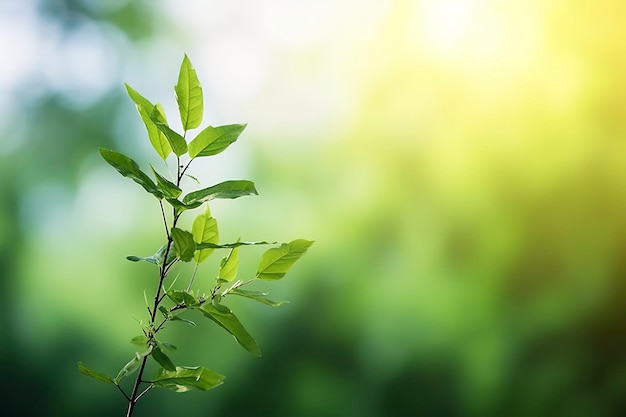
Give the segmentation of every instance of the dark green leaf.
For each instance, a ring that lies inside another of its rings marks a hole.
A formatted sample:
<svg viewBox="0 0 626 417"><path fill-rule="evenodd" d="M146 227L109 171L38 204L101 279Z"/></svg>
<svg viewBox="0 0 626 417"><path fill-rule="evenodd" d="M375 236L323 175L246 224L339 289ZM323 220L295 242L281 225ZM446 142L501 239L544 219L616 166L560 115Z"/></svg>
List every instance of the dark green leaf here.
<svg viewBox="0 0 626 417"><path fill-rule="evenodd" d="M151 355L154 360L158 363L165 369L169 371L176 371L176 367L175 366L169 358L168 356L163 353L160 349L160 348L157 347L152 350Z"/></svg>
<svg viewBox="0 0 626 417"><path fill-rule="evenodd" d="M194 388L202 390L208 390L222 384L225 377L211 370L201 367L176 367L176 371L169 371L165 369L159 369L151 382L158 387L164 388L179 392L185 392Z"/></svg>
<svg viewBox="0 0 626 417"><path fill-rule="evenodd" d="M171 233L172 238L174 243L174 248L179 259L185 262L192 260L196 249L195 247L196 245L193 239L193 236L190 232L182 230L178 228L172 228Z"/></svg>
<svg viewBox="0 0 626 417"><path fill-rule="evenodd" d="M229 308L223 305L216 306L212 304L205 304L198 308L205 316L212 320L227 331L233 335L239 344L254 355L259 356L261 355L257 342L248 332Z"/></svg>
<svg viewBox="0 0 626 417"><path fill-rule="evenodd" d="M83 362L78 362L78 367L79 371L83 374L94 378L101 381L114 384L115 383L112 378L96 371L94 371L86 367L81 363Z"/></svg>
<svg viewBox="0 0 626 417"><path fill-rule="evenodd" d="M102 157L122 175L131 179L143 187L148 192L160 199L164 196L152 180L141 170L136 162L122 153L116 151L100 148L99 150Z"/></svg>
<svg viewBox="0 0 626 417"><path fill-rule="evenodd" d="M255 300L262 303L273 307L277 307L287 302L285 301L279 301L277 302L269 300L265 297L267 293L258 292L254 291L249 291L238 289L233 289L227 294L232 294L244 297Z"/></svg>
<svg viewBox="0 0 626 417"><path fill-rule="evenodd" d="M156 105L152 111L150 116L152 121L160 131L164 134L174 153L178 156L184 155L187 151L187 144L184 138L178 133L173 130L164 122L160 120L160 114L159 110Z"/></svg>
<svg viewBox="0 0 626 417"><path fill-rule="evenodd" d="M299 239L288 243L283 243L279 248L272 248L268 250L262 255L256 276L256 278L264 280L276 280L281 279L299 258L306 253L307 249L313 244L313 241L308 241L303 239Z"/></svg>
<svg viewBox="0 0 626 417"><path fill-rule="evenodd" d="M219 241L219 233L216 219L212 217L208 205L207 206L205 212L197 216L192 225L192 233L195 243L201 243L205 242L216 243ZM214 249L206 249L202 250L197 250L194 255L194 259L196 263L201 263L212 253Z"/></svg>
<svg viewBox="0 0 626 417"><path fill-rule="evenodd" d="M153 172L156 179L156 183L158 187L166 198L171 198L176 199L183 192L179 187L162 176L151 166Z"/></svg>
<svg viewBox="0 0 626 417"><path fill-rule="evenodd" d="M171 319L170 317L170 313L168 309L167 308L163 306L159 306L158 309L164 317L166 319Z"/></svg>
<svg viewBox="0 0 626 417"><path fill-rule="evenodd" d="M189 144L189 156L192 158L206 156L210 156L218 154L225 150L229 145L236 141L245 128L247 124L234 124L230 125L227 125L215 127L210 126L202 130Z"/></svg>
<svg viewBox="0 0 626 417"><path fill-rule="evenodd" d="M182 125L185 131L196 128L200 125L203 117L203 102L202 89L195 70L186 54L181 65L177 85L175 86L176 98L178 104Z"/></svg>
<svg viewBox="0 0 626 417"><path fill-rule="evenodd" d="M134 102L147 130L149 139L152 145L161 158L165 160L172 150L165 136L157 127L151 119L150 116L155 106L148 100L127 84L125 84L128 94ZM159 104L157 104L159 113L159 120L166 123L164 112Z"/></svg>
<svg viewBox="0 0 626 417"><path fill-rule="evenodd" d="M189 209L191 209L199 207L203 203L199 202L194 205L187 205L176 199L171 198L167 198L168 203L170 203L175 210L177 214L181 213Z"/></svg>
<svg viewBox="0 0 626 417"><path fill-rule="evenodd" d="M186 205L197 203L202 203L216 198L223 199L232 199L248 195L258 194L253 182L245 180L229 180L210 187L192 192L186 195L183 199L183 203Z"/></svg>

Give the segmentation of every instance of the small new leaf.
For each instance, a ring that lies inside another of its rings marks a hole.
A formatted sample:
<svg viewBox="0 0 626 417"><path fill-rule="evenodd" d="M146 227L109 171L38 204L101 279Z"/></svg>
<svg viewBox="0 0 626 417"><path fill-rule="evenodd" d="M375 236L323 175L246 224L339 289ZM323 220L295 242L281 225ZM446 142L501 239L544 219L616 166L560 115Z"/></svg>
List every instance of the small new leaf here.
<svg viewBox="0 0 626 417"><path fill-rule="evenodd" d="M205 212L197 216L192 225L192 234L196 244L206 242L218 244L219 239L219 233L216 219L212 217L208 205L207 206ZM214 251L213 247L208 249L197 250L194 255L194 259L196 263L201 263Z"/></svg>
<svg viewBox="0 0 626 417"><path fill-rule="evenodd" d="M306 253L307 250L314 242L302 239L298 239L288 243L283 243L279 248L272 248L268 250L262 255L259 266L257 271L256 278L263 280L276 280L281 279L299 258Z"/></svg>
<svg viewBox="0 0 626 417"><path fill-rule="evenodd" d="M99 151L104 160L112 166L122 175L131 179L143 187L148 192L152 194L159 199L163 198L163 195L149 176L142 171L136 162L127 156L119 152L102 148L99 148Z"/></svg>
<svg viewBox="0 0 626 417"><path fill-rule="evenodd" d="M165 160L172 151L171 147L165 136L157 127L151 119L150 116L155 106L148 100L127 84L125 84L128 94L133 101L147 130L149 139L153 147L162 159ZM161 106L157 104L159 115L159 120L165 122L165 116Z"/></svg>
<svg viewBox="0 0 626 417"><path fill-rule="evenodd" d="M189 144L189 156L192 158L215 155L224 151L228 146L236 141L247 125L245 124L234 124L215 127L210 126L202 130Z"/></svg>
<svg viewBox="0 0 626 417"><path fill-rule="evenodd" d="M155 386L179 392L185 392L194 388L202 390L208 390L222 384L225 377L222 375L203 367L176 367L174 371L169 371L165 369L159 369L151 382Z"/></svg>
<svg viewBox="0 0 626 417"><path fill-rule="evenodd" d="M174 248L179 259L185 262L192 260L196 249L196 244L193 239L193 236L190 232L182 230L178 228L172 228L171 233L172 238L174 242Z"/></svg>
<svg viewBox="0 0 626 417"><path fill-rule="evenodd" d="M233 335L239 344L251 353L257 356L261 356L260 350L256 341L249 333L229 308L223 305L216 306L212 304L207 303L198 308L207 318L212 320L217 324Z"/></svg>
<svg viewBox="0 0 626 417"><path fill-rule="evenodd" d="M186 54L181 64L178 81L175 87L176 96L176 100L178 104L182 125L185 131L196 128L201 124L203 116L203 100L202 89L195 70Z"/></svg>
<svg viewBox="0 0 626 417"><path fill-rule="evenodd" d="M234 247L236 248L232 248L228 255L221 260L219 273L218 276L218 280L222 280L226 282L232 281L237 275L239 263L238 255L239 251L239 247Z"/></svg>

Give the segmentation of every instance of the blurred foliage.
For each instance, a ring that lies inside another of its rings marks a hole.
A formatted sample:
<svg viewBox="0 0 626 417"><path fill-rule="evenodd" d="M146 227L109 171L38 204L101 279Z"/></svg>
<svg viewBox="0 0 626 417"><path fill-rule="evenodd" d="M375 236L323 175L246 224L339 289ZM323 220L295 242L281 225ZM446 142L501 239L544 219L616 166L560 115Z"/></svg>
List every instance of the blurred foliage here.
<svg viewBox="0 0 626 417"><path fill-rule="evenodd" d="M229 102L217 116L249 121L248 135L240 140L241 160L219 160L225 165L245 164L240 169L257 184L260 196L244 208L234 204L211 207L226 229L257 231L241 239L287 239L293 229L317 242L307 262L311 269L289 278L275 298L292 300L281 312L243 310L240 318L265 347L263 359L252 361L230 347L232 342L207 326L207 338L180 346L210 368L207 349L223 359L226 384L209 394L188 393L185 411L188 416L283 415L314 416L612 416L626 413L626 348L624 262L626 227L624 179L626 94L622 80L626 64L622 1L541 1L435 0L351 3L336 2L351 14L321 15L320 43L288 44L291 33L311 25L306 11L281 20L275 31L283 40L275 73L239 111ZM119 260L131 253L152 253L150 229L160 216L119 186L116 201L101 199L89 189L110 184L93 157L97 146L126 145L120 133L141 134L139 122L114 117L120 105L130 107L120 82L85 104L68 102L61 92L30 82L22 86L0 135L18 148L1 156L0 245L0 291L3 369L13 378L4 388L6 415L114 415L124 408L115 395L103 396L97 383L87 384L74 369L77 358L116 366L133 348L108 342L134 336L140 301L130 297L150 283L149 270L143 275ZM114 61L119 66L136 53L149 58L147 42L173 9L163 2L165 12L147 2L123 2L101 14L86 1L41 3L41 16L71 31L74 18L116 25L128 39ZM206 11L242 31L234 22L253 23L296 7L277 1L233 12L210 3ZM178 412L165 394L138 411L138 416ZM189 55L211 49L226 38L206 36ZM134 212L134 224L118 224L115 211ZM273 129L254 129L269 114L276 114ZM234 90L248 79L215 80ZM171 25L194 30L191 19ZM213 61L228 68L228 53ZM317 104L322 83L329 91ZM186 44L171 53L178 61ZM248 76L267 68L250 66ZM292 118L308 122L296 128ZM150 58L131 66L151 65Z"/></svg>

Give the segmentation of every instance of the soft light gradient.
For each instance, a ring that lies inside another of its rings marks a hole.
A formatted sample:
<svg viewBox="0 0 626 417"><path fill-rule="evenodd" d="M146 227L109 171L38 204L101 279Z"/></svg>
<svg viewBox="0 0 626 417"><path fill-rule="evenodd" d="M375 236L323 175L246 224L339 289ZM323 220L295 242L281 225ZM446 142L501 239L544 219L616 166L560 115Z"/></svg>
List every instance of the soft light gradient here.
<svg viewBox="0 0 626 417"><path fill-rule="evenodd" d="M213 391L178 394L153 390L137 408L136 415L235 416L488 416L537 417L614 416L626 414L626 262L626 83L626 4L620 1L370 0L153 1L27 0L0 2L0 305L0 350L4 372L2 415L123 416L124 399L112 388L78 374L76 361L112 375L134 354L129 340L139 332L137 321L144 318L143 291L152 292L156 275L150 265L128 263L123 256L152 254L163 238L158 204L137 185L121 177L98 157L97 147L116 148L143 163L163 168L125 91L125 81L153 101L161 101L171 122L178 117L173 90L183 53L189 54L205 90L205 124L249 123L239 142L192 173L208 184L231 178L253 179L261 195L212 203L223 240L288 240L301 237L317 242L281 283L259 287L290 303L277 309L233 301L231 306L260 344L263 358L253 358L211 323L202 323L200 332L171 327L171 339L181 339L173 361L206 366L228 376L225 385ZM259 250L244 247L241 274L253 273ZM212 285L218 254L197 279L198 289Z"/></svg>

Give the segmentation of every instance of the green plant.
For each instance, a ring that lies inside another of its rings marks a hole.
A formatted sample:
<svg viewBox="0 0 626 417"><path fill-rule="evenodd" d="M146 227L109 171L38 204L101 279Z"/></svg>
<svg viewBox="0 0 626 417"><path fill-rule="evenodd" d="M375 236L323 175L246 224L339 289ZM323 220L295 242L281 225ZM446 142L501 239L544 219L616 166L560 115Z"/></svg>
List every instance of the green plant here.
<svg viewBox="0 0 626 417"><path fill-rule="evenodd" d="M128 256L128 260L135 262L149 262L156 266L158 277L154 297L146 301L148 320L140 322L141 334L133 338L130 342L141 347L113 378L90 369L79 362L78 367L83 374L114 385L128 401L126 416L130 417L138 400L154 387L183 392L193 389L207 390L222 384L224 376L201 366L176 366L165 352L176 347L169 342L156 338L167 324L174 322L195 326L194 322L183 316L191 310L211 320L233 336L240 345L252 354L260 356L258 344L230 309L222 303L227 296L240 296L272 306L283 304L266 299L266 293L242 289L253 281L279 281L314 242L299 239L270 248L262 254L256 274L245 280L237 279L240 247L252 245L277 245L276 242L244 242L220 243L216 219L211 215L208 202L214 199L230 199L257 194L254 184L246 180L231 180L190 192L183 196L182 182L191 164L201 158L219 154L236 141L247 125L237 124L203 128L188 144L186 139L188 132L199 127L203 117L203 98L201 86L191 62L185 54L175 89L183 132L182 136L170 127L160 104L154 105L127 84L126 89L146 127L150 142L167 167L167 158L176 160L176 173L171 180L151 168L154 180L142 170L136 162L120 152L100 148L100 155L122 175L133 180L155 197L159 205L165 232L165 241L154 255L146 257ZM226 254L221 261L215 282L207 293L192 289L199 264L217 250L227 250ZM179 262L194 262L194 267L187 283L181 288L175 287L182 279L169 279L170 273ZM190 231L178 227L181 214L202 206L206 209L196 216ZM121 384L123 378L136 374L129 394ZM148 358L155 360L157 369L150 377L146 377ZM169 220L166 211L167 206L171 213Z"/></svg>

